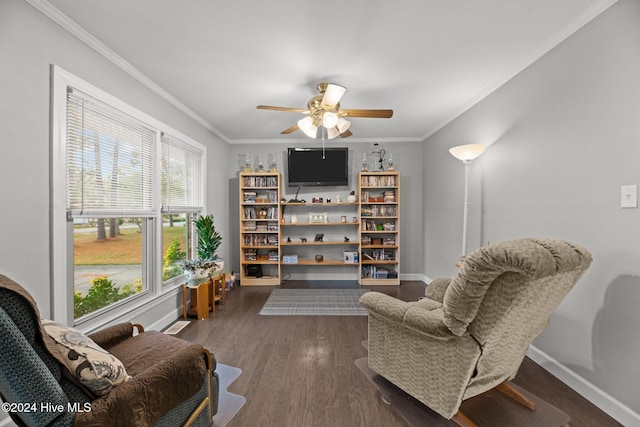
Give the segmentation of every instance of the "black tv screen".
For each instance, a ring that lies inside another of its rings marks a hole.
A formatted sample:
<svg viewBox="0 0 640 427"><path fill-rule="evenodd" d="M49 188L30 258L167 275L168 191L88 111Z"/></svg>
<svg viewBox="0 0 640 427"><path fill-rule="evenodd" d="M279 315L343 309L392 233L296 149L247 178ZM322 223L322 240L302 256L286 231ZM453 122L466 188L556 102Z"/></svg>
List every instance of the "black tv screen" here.
<svg viewBox="0 0 640 427"><path fill-rule="evenodd" d="M333 148L288 148L288 182L289 186L344 186L348 185L348 148L345 147Z"/></svg>

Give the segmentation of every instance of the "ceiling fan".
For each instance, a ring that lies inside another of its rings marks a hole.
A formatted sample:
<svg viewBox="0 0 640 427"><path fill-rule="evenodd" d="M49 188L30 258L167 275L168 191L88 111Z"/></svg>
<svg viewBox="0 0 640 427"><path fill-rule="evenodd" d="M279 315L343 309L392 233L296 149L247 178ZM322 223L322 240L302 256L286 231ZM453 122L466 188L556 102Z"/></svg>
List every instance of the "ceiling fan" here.
<svg viewBox="0 0 640 427"><path fill-rule="evenodd" d="M391 118L394 110L388 109L340 109L340 100L346 91L345 87L330 83L319 83L316 88L320 94L313 97L308 101L306 109L282 107L263 105L257 105L257 109L302 113L308 115L289 128L282 131L281 134L289 134L299 129L312 138L316 138L318 128L322 125L326 130L326 135L329 140L339 136L343 138L353 135L349 129L351 122L345 118Z"/></svg>

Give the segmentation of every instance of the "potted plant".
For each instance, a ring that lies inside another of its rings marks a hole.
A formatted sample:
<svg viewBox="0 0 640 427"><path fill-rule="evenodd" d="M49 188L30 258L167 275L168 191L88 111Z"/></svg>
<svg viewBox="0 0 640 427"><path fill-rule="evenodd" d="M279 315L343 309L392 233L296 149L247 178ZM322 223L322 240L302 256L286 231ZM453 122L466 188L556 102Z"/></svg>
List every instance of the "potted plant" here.
<svg viewBox="0 0 640 427"><path fill-rule="evenodd" d="M197 238L196 258L192 260L187 260L182 264L186 275L190 279L195 279L207 277L216 277L220 275L224 267L224 260L218 257L217 250L222 242L222 238L215 228L213 214L199 216L193 220L197 233Z"/></svg>

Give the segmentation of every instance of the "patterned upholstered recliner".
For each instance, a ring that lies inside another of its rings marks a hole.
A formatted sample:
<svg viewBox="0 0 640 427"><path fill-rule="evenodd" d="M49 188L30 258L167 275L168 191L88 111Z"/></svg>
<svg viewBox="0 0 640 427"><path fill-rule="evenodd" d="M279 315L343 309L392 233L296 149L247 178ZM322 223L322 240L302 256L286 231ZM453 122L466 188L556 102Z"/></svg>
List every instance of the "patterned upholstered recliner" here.
<svg viewBox="0 0 640 427"><path fill-rule="evenodd" d="M114 387L104 395L96 396L75 380L56 344L44 329L35 303L27 291L5 276L0 276L0 390L3 401L15 404L9 406L11 418L20 426L173 426L189 425L196 426L211 426L213 416L217 411L219 386L215 360L209 351L198 345L155 331L143 331L141 326L124 323L107 328L89 336L96 344L121 361L131 379Z"/></svg>
<svg viewBox="0 0 640 427"><path fill-rule="evenodd" d="M533 409L533 404L507 383L515 376L533 339L544 330L553 311L591 264L592 256L586 249L571 243L548 239L520 239L482 247L466 257L457 275L452 279L436 279L426 287L426 298L416 302L404 302L378 292L367 292L360 301L369 311L368 361L370 368L447 419L451 419L460 425L474 425L459 410L462 401L494 388Z"/></svg>

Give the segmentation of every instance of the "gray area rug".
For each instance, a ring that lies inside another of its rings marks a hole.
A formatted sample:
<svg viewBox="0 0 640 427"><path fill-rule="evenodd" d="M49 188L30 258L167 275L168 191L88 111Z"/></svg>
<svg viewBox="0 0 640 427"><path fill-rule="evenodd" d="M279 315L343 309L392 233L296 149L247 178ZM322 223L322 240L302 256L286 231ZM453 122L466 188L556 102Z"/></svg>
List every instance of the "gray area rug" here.
<svg viewBox="0 0 640 427"><path fill-rule="evenodd" d="M214 418L214 422L212 427L224 427L230 421L246 402L244 397L227 391L228 386L239 377L242 372L241 369L227 365L217 363L216 370L219 376L220 382L220 393L218 405L218 411Z"/></svg>
<svg viewBox="0 0 640 427"><path fill-rule="evenodd" d="M303 315L326 316L367 316L367 310L359 304L359 300L360 296L367 292L367 289L274 289L259 314L262 315Z"/></svg>

